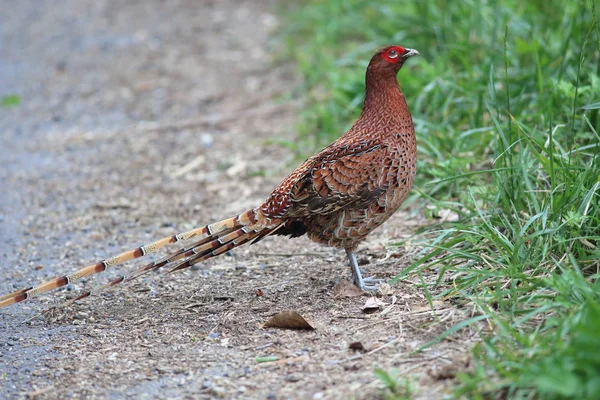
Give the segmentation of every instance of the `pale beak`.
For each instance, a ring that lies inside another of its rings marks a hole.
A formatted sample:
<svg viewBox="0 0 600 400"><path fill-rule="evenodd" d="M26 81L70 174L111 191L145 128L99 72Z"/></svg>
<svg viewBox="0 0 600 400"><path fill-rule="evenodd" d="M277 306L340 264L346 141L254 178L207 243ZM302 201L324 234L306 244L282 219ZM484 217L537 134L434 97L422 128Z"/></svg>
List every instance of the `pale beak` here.
<svg viewBox="0 0 600 400"><path fill-rule="evenodd" d="M413 56L420 55L420 54L417 50L413 49L405 48L406 52L403 54L403 58L405 58L405 59Z"/></svg>

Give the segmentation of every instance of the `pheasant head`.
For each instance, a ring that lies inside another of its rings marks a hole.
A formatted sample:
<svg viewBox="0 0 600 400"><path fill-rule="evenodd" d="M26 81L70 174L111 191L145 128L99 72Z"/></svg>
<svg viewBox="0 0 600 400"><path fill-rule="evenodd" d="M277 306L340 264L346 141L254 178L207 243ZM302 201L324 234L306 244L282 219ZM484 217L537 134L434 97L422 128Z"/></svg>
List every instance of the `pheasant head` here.
<svg viewBox="0 0 600 400"><path fill-rule="evenodd" d="M406 48L398 45L389 45L380 49L375 53L370 62L367 71L367 75L373 74L372 75L380 77L388 77L395 76L402 67L405 61L412 56L419 55L418 50Z"/></svg>
<svg viewBox="0 0 600 400"><path fill-rule="evenodd" d="M397 74L407 59L420 53L416 50L407 48L397 45L388 45L375 52L367 68L366 75L366 90L363 111L351 130L350 135L358 135L363 136L367 133L377 132L381 134L400 131L413 131L412 119L405 99L397 80Z"/></svg>

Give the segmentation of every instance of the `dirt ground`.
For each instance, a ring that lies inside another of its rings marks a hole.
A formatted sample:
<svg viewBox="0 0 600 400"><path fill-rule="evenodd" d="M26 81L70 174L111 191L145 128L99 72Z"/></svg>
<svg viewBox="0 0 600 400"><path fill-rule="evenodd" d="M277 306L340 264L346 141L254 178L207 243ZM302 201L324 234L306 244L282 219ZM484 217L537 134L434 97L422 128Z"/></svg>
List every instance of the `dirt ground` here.
<svg viewBox="0 0 600 400"><path fill-rule="evenodd" d="M40 282L158 238L234 215L260 203L295 164L292 154L281 147L267 144L270 138L294 138L296 103L283 99L297 83L290 64L273 62L272 34L278 22L271 2L256 0L153 1L88 1L78 0L25 2L6 0L0 18L2 50L0 96L18 94L23 102L17 107L0 108L0 294ZM155 273L87 299L70 308L51 309L81 289L99 284L144 262L133 262L51 294L0 310L0 398L87 398L380 399L383 387L373 374L374 367L395 368L418 388L415 398L438 399L447 394L454 368L462 369L472 339L466 332L460 341L445 341L415 355L410 353L468 314L447 302L437 302L438 325L421 289L406 281L396 284L388 294L379 296L387 304L373 314L361 311L368 296L335 298L333 287L349 273L344 252L315 245L306 239L271 238L175 275ZM422 221L402 210L360 247L359 256L368 275L391 278L411 262L412 250L386 246L407 236ZM283 310L295 310L313 322L315 331L298 331L261 327L273 314ZM349 348L352 342L362 342L364 351ZM271 357L267 363L256 357Z"/></svg>

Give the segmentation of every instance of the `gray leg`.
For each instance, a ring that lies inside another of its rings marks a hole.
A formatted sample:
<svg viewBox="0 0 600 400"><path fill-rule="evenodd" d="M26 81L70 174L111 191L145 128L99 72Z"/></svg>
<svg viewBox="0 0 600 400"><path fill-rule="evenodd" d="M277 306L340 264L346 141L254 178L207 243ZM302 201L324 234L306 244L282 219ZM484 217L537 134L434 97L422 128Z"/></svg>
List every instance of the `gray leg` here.
<svg viewBox="0 0 600 400"><path fill-rule="evenodd" d="M350 250L346 248L346 254L347 254L352 272L352 275L354 284L362 290L377 290L382 282L385 280L370 277L372 278L367 278L363 279L355 254Z"/></svg>
<svg viewBox="0 0 600 400"><path fill-rule="evenodd" d="M364 281L359 267L357 261L355 254L350 250L346 248L346 253L348 257L350 265L352 272L352 277L355 285L363 291L364 285Z"/></svg>

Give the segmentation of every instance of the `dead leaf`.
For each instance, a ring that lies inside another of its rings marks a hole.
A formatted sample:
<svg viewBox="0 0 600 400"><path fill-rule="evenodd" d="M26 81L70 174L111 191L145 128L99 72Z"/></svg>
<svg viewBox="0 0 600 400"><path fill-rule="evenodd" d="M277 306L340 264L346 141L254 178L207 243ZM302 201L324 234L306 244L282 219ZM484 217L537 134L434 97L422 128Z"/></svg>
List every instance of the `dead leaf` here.
<svg viewBox="0 0 600 400"><path fill-rule="evenodd" d="M369 258L365 256L366 257L362 257L358 258L357 262L359 266L367 265L371 263L370 262Z"/></svg>
<svg viewBox="0 0 600 400"><path fill-rule="evenodd" d="M384 302L381 300L375 297L370 297L365 303L363 307L362 308L363 312L373 312L379 309L388 304L388 303Z"/></svg>
<svg viewBox="0 0 600 400"><path fill-rule="evenodd" d="M366 351L366 349L361 342L357 341L358 342L353 342L349 344L349 347L350 349L362 352Z"/></svg>
<svg viewBox="0 0 600 400"><path fill-rule="evenodd" d="M386 296L391 295L394 293L392 287L388 284L386 283L382 283L379 288L379 291L381 295Z"/></svg>
<svg viewBox="0 0 600 400"><path fill-rule="evenodd" d="M430 311L432 310L432 307L428 304L424 306L420 306L412 308L411 311L412 313L416 313ZM443 301L440 301L436 300L432 302L433 308L433 309L437 309L441 308L444 304Z"/></svg>
<svg viewBox="0 0 600 400"><path fill-rule="evenodd" d="M264 327L271 327L287 329L303 329L314 330L315 328L303 317L295 311L283 311L278 313L268 320L264 325Z"/></svg>
<svg viewBox="0 0 600 400"><path fill-rule="evenodd" d="M334 297L338 298L343 297L356 297L361 296L365 293L352 283L345 279L341 279L333 288L333 293Z"/></svg>

